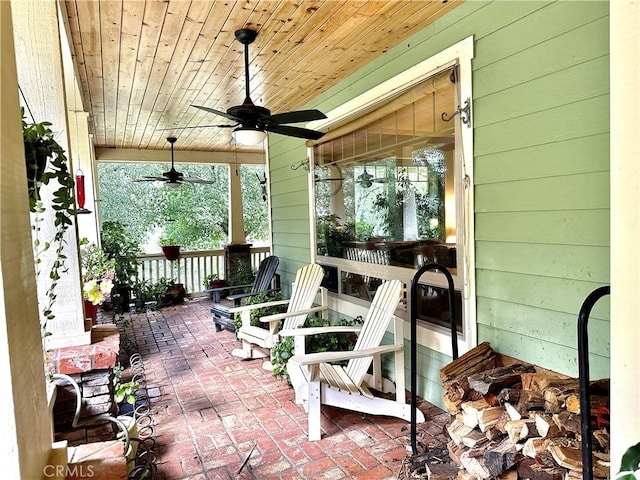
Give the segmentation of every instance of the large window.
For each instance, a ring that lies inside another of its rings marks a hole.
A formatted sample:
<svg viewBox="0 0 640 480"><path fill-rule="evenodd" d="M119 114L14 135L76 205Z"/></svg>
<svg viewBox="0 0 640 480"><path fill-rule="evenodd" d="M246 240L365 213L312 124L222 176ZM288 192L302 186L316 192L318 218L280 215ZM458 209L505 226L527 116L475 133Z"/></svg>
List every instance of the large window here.
<svg viewBox="0 0 640 480"><path fill-rule="evenodd" d="M345 301L366 304L384 278L401 278L409 288L414 272L425 264L437 263L446 267L454 277L458 330L467 341L475 334L468 331L473 299L469 292L470 269L461 268L471 257L467 247L472 234L465 222L469 214L469 197L468 193L470 169L464 162L466 150L470 162L470 145L463 145L463 137L469 138L468 126L452 115L461 101L461 76L470 84L469 62L462 67L458 58L385 99L363 109L359 114L345 117L329 129L329 133L312 146L316 244L316 260L327 267L334 293ZM416 293L417 297L417 319L426 327L444 332L450 317L445 277L441 274L431 271L422 276ZM408 300L404 299L397 314L409 317Z"/></svg>

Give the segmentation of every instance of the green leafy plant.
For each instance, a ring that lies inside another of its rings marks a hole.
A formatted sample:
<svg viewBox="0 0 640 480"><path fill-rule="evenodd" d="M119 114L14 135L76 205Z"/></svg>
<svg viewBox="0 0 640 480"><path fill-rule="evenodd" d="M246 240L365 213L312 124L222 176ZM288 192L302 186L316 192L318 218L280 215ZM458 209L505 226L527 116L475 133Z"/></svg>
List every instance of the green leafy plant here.
<svg viewBox="0 0 640 480"><path fill-rule="evenodd" d="M230 285L248 285L252 283L254 279L254 273L250 262L243 260L239 260L234 263L231 270L228 281Z"/></svg>
<svg viewBox="0 0 640 480"><path fill-rule="evenodd" d="M620 470L616 478L618 480L636 480L640 471L640 443L637 443L635 446L629 447L622 457L621 461Z"/></svg>
<svg viewBox="0 0 640 480"><path fill-rule="evenodd" d="M119 363L113 367L114 377L113 381L114 389L114 400L119 404L125 401L131 405L135 405L136 400L135 393L139 386L139 385L136 381L121 382L124 369Z"/></svg>
<svg viewBox="0 0 640 480"><path fill-rule="evenodd" d="M115 270L115 283L118 285L123 285L130 284L137 277L139 261L138 258L141 253L140 247L136 241L130 239L126 232L124 224L118 221L103 222L101 235L102 247L108 258L114 260Z"/></svg>
<svg viewBox="0 0 640 480"><path fill-rule="evenodd" d="M325 333L327 334L310 335L305 337L305 352L310 353L314 353L330 351L345 351L352 350L355 345L357 338L356 333ZM273 366L273 372L278 377L288 379L288 375L286 369L287 362L294 355L294 341L293 337L283 337L271 348L271 362ZM308 317L303 327L321 327L330 325L330 321L315 317ZM350 320L344 318L336 322L335 325L342 326L347 326L362 325L363 321L362 317L359 316L354 319Z"/></svg>
<svg viewBox="0 0 640 480"><path fill-rule="evenodd" d="M137 298L145 302L155 300L155 286L150 280L146 279L147 280L138 280L133 284L132 288L134 293Z"/></svg>
<svg viewBox="0 0 640 480"><path fill-rule="evenodd" d="M178 239L174 236L168 235L164 235L166 236L161 237L159 241L160 245L163 246L176 246L181 244Z"/></svg>
<svg viewBox="0 0 640 480"><path fill-rule="evenodd" d="M264 316L286 312L286 305L278 305L254 309L250 313L250 321L252 326L256 326L264 328L268 328L268 324L263 324L259 319ZM248 299L245 303L245 305L251 305L282 300L282 296L281 292L260 292L260 293ZM234 323L237 332L242 325L241 317L239 313L234 314Z"/></svg>
<svg viewBox="0 0 640 480"><path fill-rule="evenodd" d="M205 289L210 288L210 284L215 281L218 280L218 274L214 273L210 273L212 274L205 275L203 279L203 286Z"/></svg>
<svg viewBox="0 0 640 480"><path fill-rule="evenodd" d="M25 121L24 109L21 109L22 125L30 212L35 213L32 227L34 234L34 252L37 278L41 275L42 254L52 248L55 248L55 258L51 265L48 275L50 282L46 291L47 301L42 310L43 320L42 325L43 335L46 335L46 322L54 318L52 308L57 298L56 289L62 274L68 271L64 249L66 232L73 224L73 219L76 214L74 199L74 177L69 171L64 149L55 141L50 122L29 123ZM53 212L53 223L55 231L51 239L40 239L41 224L49 207ZM59 187L51 193L50 204L45 204L41 198L40 193L41 186L50 184L53 180Z"/></svg>

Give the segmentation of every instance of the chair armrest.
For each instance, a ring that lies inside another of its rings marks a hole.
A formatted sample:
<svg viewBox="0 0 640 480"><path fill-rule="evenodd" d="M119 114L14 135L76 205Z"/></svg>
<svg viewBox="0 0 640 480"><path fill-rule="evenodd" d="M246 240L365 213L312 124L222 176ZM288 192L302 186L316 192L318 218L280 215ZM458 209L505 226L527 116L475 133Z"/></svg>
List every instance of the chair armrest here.
<svg viewBox="0 0 640 480"><path fill-rule="evenodd" d="M230 307L229 312L233 313L246 311L250 311L255 309L276 306L283 305L287 305L289 302L289 300L280 300L282 301L263 302L265 303L247 305L231 308Z"/></svg>
<svg viewBox="0 0 640 480"><path fill-rule="evenodd" d="M361 331L362 326L356 325L352 326L337 326L315 327L299 328L282 330L279 332L281 336L304 336L329 333L356 333Z"/></svg>
<svg viewBox="0 0 640 480"><path fill-rule="evenodd" d="M301 355L295 355L288 360L292 361L300 365L311 365L323 363L369 357L385 353L398 351L403 349L403 345L399 344L393 344L391 345L383 345L376 347L354 351L347 351L325 352L313 353Z"/></svg>
<svg viewBox="0 0 640 480"><path fill-rule="evenodd" d="M328 305L324 305L320 306L314 307L308 309L289 312L282 313L278 314L268 315L260 318L260 321L266 323L270 323L274 321L278 321L289 317L318 312L321 311L328 310Z"/></svg>
<svg viewBox="0 0 640 480"><path fill-rule="evenodd" d="M253 286L250 284L246 285L239 285L220 287L215 288L211 289L207 289L203 291L207 293L212 292L214 293L229 290L243 288L247 288Z"/></svg>

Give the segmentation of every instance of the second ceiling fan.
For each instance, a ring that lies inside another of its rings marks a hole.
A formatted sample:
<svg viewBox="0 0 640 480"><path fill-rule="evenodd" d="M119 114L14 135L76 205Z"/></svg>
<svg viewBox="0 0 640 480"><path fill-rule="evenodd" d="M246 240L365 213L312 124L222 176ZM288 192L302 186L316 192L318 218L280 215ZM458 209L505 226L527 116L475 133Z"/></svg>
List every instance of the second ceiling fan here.
<svg viewBox="0 0 640 480"><path fill-rule="evenodd" d="M195 177L187 177L182 173L177 171L174 167L174 144L178 139L175 137L168 137L167 140L171 146L171 167L169 171L162 173L162 177L156 176L145 176L140 179L135 181L139 182L150 181L160 181L164 182L165 186L171 188L177 188L184 182L202 184L213 184L216 182L209 180L207 180Z"/></svg>
<svg viewBox="0 0 640 480"><path fill-rule="evenodd" d="M249 46L257 36L257 31L250 29L240 29L235 32L235 37L244 47L245 93L245 98L242 105L232 106L225 112L204 106L192 105L197 108L223 117L236 123L227 127L234 128L233 137L237 144L254 145L261 143L265 138L267 132L300 138L316 140L323 136L324 132L293 126L285 124L314 121L328 118L323 113L315 109L287 112L272 115L269 109L254 104L250 97L249 70Z"/></svg>

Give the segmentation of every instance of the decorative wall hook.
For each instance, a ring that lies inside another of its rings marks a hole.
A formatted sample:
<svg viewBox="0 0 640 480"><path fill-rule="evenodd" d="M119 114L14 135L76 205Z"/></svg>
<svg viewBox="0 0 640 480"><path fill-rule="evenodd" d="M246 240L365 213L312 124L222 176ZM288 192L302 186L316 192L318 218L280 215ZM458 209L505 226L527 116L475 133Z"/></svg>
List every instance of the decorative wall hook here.
<svg viewBox="0 0 640 480"><path fill-rule="evenodd" d="M310 169L309 163L309 159L305 159L297 164L298 165L291 165L291 169L295 171L301 167L303 167L308 173Z"/></svg>
<svg viewBox="0 0 640 480"><path fill-rule="evenodd" d="M471 129L471 107L470 98L467 98L464 103L464 107L459 107L455 110L451 116L447 118L446 112L443 112L441 116L442 120L446 122L451 121L456 115L460 114L462 123L466 125Z"/></svg>

